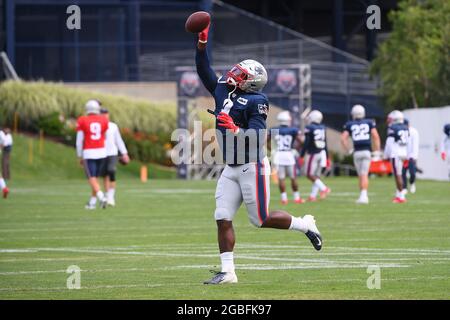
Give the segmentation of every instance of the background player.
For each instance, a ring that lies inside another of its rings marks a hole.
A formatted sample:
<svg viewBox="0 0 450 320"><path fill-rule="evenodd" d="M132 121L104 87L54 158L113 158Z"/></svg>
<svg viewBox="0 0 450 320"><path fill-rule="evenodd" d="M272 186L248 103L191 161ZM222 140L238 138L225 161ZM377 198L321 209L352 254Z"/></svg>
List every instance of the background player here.
<svg viewBox="0 0 450 320"><path fill-rule="evenodd" d="M273 162L276 168L279 180L279 187L281 195L281 200L282 204L287 204L288 200L285 181L287 175L290 179L295 203L303 203L305 202L300 196L296 179L296 162L294 153L299 147L301 143L301 137L299 129L291 126L291 117L289 111L282 111L277 116L279 126L271 129L268 136L268 143L270 148L272 138L276 144L275 153L273 158Z"/></svg>
<svg viewBox="0 0 450 320"><path fill-rule="evenodd" d="M95 209L98 198L101 208L106 208L107 202L106 198L101 190L98 180L98 176L102 173L106 157L105 138L105 133L108 128L108 119L100 114L100 103L96 100L90 100L85 105L86 115L79 117L77 121L77 127L76 148L80 163L84 168L90 186L92 190L91 198L85 207L87 209Z"/></svg>
<svg viewBox="0 0 450 320"><path fill-rule="evenodd" d="M308 201L317 201L317 195L320 190L320 198L323 199L332 191L321 181L320 177L322 169L323 157L323 150L327 155L326 138L326 129L322 123L323 116L321 112L317 110L312 110L307 117L307 125L305 128L305 139L303 147L301 151L301 164L304 164L306 176L313 184L310 196L309 196Z"/></svg>
<svg viewBox="0 0 450 320"><path fill-rule="evenodd" d="M410 178L409 177L410 188L410 192L414 194L416 191L416 186L415 184L417 168L417 162L419 154L419 142L420 140L419 133L416 128L412 127L407 119L404 119L404 123L408 126L409 131L409 135L407 149L407 159L404 163L402 170L403 193L407 194L407 187L408 181L407 176L407 172L409 172Z"/></svg>
<svg viewBox="0 0 450 320"><path fill-rule="evenodd" d="M360 204L369 204L368 192L369 180L368 176L371 161L372 141L374 145L374 152L379 153L380 151L380 138L374 120L365 119L365 108L361 105L354 105L351 111L352 121L348 121L344 126L344 130L341 136L341 142L346 152L353 155L353 160L359 179L360 195L356 202ZM348 141L350 136L353 143L353 149L350 149Z"/></svg>
<svg viewBox="0 0 450 320"><path fill-rule="evenodd" d="M235 243L234 229L232 221L242 202L245 202L249 218L254 226L265 228L290 229L300 231L306 234L316 250L320 250L322 246L322 240L315 224L314 217L310 215L296 218L283 211L276 211L268 212L270 195L270 165L264 153L264 148L266 137L266 120L269 107L267 97L260 92L267 82L267 74L265 68L255 60L245 60L235 66L223 77L218 78L210 66L206 48L209 26L200 33L196 53L196 65L198 74L207 90L211 93L215 101L217 140L222 150L224 159L227 164L218 181L215 195L216 201L215 217L218 229L218 239L222 271L217 273L209 280L203 283L208 284L237 283L237 277L235 273L233 252ZM240 139L248 141L245 136L254 133L258 138L263 133L262 140L257 139L256 145L245 144L244 148L238 148L234 141Z"/></svg>
<svg viewBox="0 0 450 320"><path fill-rule="evenodd" d="M9 188L7 187L5 179L10 179L9 172L9 159L13 140L9 128L3 128L3 130L0 130L0 151L2 154L2 169L0 173L0 189L2 190L3 198L7 198L9 192Z"/></svg>
<svg viewBox="0 0 450 320"><path fill-rule="evenodd" d="M110 121L108 109L102 107L101 112L108 120L108 128L106 132L106 138L105 142L106 152L106 157L104 166L104 170L102 176L104 176L104 189L106 193L107 204L111 206L115 206L116 173L117 168L117 164L119 157L119 151L121 155L121 160L124 164L129 162L128 152L124 142L121 136L120 131L116 123Z"/></svg>
<svg viewBox="0 0 450 320"><path fill-rule="evenodd" d="M393 173L396 185L396 192L395 197L393 200L394 203L402 203L406 202L405 194L402 192L403 188L402 173L403 163L407 158L407 148L409 136L409 131L407 126L404 122L404 118L403 113L397 110L393 110L387 117L388 125L387 137L385 147L384 158L390 159L392 166Z"/></svg>
<svg viewBox="0 0 450 320"><path fill-rule="evenodd" d="M447 161L448 169L448 177L450 180L450 124L446 124L443 129L444 133L444 137L442 140L440 148L441 153L441 157L443 161Z"/></svg>

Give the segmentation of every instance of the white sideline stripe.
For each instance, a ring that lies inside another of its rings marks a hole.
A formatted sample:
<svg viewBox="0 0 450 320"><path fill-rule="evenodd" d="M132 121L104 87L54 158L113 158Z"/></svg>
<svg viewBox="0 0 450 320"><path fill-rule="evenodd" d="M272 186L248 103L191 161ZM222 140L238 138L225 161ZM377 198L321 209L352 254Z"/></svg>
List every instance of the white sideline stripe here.
<svg viewBox="0 0 450 320"><path fill-rule="evenodd" d="M4 272L0 272L0 275L6 276L13 275L20 275L35 274L39 274L60 273L66 273L66 270L33 270L31 271L18 271ZM92 270L86 269L80 269L81 272L93 273L104 272L124 272L143 271L147 271L148 269L135 268L131 268L129 269L90 269Z"/></svg>

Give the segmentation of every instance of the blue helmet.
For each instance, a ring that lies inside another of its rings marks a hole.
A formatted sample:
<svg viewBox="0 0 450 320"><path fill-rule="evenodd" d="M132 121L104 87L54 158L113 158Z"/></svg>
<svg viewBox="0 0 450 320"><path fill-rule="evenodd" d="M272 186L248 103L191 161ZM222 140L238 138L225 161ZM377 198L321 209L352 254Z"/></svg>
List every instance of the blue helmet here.
<svg viewBox="0 0 450 320"><path fill-rule="evenodd" d="M444 133L448 136L450 136L450 124L446 124L445 126L444 124Z"/></svg>

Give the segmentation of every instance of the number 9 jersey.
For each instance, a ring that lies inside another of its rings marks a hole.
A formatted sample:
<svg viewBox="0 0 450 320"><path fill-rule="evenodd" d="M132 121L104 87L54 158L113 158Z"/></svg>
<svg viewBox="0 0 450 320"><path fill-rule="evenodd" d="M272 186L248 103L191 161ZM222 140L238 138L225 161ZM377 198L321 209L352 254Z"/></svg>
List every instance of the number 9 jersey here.
<svg viewBox="0 0 450 320"><path fill-rule="evenodd" d="M105 138L105 134L108 128L108 119L104 115L92 114L79 117L77 121L77 132L81 132L83 134L82 155L83 159L100 159L106 157ZM79 154L80 158L82 156Z"/></svg>

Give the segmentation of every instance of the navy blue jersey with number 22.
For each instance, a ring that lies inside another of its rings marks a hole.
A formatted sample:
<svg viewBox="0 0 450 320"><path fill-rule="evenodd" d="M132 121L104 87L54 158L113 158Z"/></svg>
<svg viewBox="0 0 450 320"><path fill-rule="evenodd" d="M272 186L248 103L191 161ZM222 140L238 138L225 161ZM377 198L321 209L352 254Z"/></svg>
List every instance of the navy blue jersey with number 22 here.
<svg viewBox="0 0 450 320"><path fill-rule="evenodd" d="M355 151L367 150L371 152L371 129L375 128L375 124L374 120L364 119L355 120L349 121L344 125L344 130L348 132L352 139Z"/></svg>

